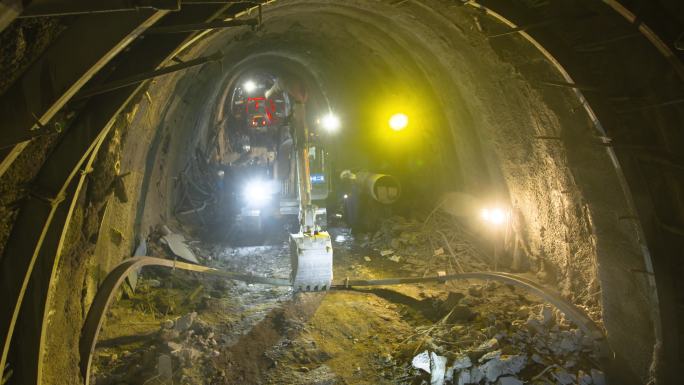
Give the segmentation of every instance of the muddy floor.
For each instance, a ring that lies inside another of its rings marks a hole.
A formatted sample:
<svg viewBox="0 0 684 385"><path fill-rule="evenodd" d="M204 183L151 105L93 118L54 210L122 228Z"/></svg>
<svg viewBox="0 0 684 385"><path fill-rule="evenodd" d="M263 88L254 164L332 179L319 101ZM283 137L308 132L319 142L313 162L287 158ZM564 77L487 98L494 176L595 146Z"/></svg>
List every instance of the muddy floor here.
<svg viewBox="0 0 684 385"><path fill-rule="evenodd" d="M557 311L517 288L493 282L478 281L399 286L318 293L293 293L289 288L247 284L178 271L149 269L142 272L135 291L128 289L110 310L96 349L93 384L459 384L476 383L517 384L603 384L603 378L595 345ZM487 268L483 258L451 258L469 244L450 235L451 251L436 247L427 258L424 250L435 246L421 237L420 223L402 220L389 224L401 230L383 242L383 232L356 237L343 227L330 229L334 244L335 278L370 278L432 275ZM194 248L204 263L224 269L283 279L289 275L289 250L286 238L272 238L257 246L232 247L229 243L216 243L207 248ZM150 244L151 254L165 254L164 247Z"/></svg>

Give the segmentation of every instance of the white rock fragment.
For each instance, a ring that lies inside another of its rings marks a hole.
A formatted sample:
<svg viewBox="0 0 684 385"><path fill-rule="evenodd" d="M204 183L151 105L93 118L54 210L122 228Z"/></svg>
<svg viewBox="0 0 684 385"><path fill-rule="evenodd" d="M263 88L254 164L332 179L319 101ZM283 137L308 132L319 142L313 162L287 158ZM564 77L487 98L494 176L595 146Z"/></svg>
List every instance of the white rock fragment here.
<svg viewBox="0 0 684 385"><path fill-rule="evenodd" d="M385 256L391 255L394 254L394 250L388 249L389 250L384 250L380 251L380 255L384 257Z"/></svg>
<svg viewBox="0 0 684 385"><path fill-rule="evenodd" d="M446 369L445 376L445 381L449 382L453 382L453 377L454 371L453 367L449 367Z"/></svg>
<svg viewBox="0 0 684 385"><path fill-rule="evenodd" d="M445 381L445 375L447 359L446 357L440 356L432 352L431 355L431 362L430 366L431 372L431 385L443 385Z"/></svg>
<svg viewBox="0 0 684 385"><path fill-rule="evenodd" d="M398 262L397 263L400 261L401 257L397 255L393 255L389 257L389 261L390 260L394 262Z"/></svg>
<svg viewBox="0 0 684 385"><path fill-rule="evenodd" d="M371 262L371 258L368 256L364 256L364 260L367 262Z"/></svg>
<svg viewBox="0 0 684 385"><path fill-rule="evenodd" d="M415 356L412 361L412 366L417 369L423 370L428 373L430 373L430 356L428 351L427 350Z"/></svg>
<svg viewBox="0 0 684 385"><path fill-rule="evenodd" d="M431 385L443 385L445 380L447 357L440 356L433 352L428 352L427 350L415 356L412 361L412 366L417 369L424 371L431 374Z"/></svg>

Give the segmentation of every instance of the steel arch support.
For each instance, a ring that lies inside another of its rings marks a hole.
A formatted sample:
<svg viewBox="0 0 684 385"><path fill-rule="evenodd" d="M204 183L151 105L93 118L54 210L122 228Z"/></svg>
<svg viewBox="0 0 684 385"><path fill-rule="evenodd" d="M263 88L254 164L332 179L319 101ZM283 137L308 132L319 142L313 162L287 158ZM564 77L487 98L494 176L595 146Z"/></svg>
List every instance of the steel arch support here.
<svg viewBox="0 0 684 385"><path fill-rule="evenodd" d="M168 11L146 11L111 14L96 14L79 17L47 49L0 98L0 119L3 123L0 147L4 148L27 140L35 136L46 133L49 129L44 126L86 82L144 31L162 18Z"/></svg>

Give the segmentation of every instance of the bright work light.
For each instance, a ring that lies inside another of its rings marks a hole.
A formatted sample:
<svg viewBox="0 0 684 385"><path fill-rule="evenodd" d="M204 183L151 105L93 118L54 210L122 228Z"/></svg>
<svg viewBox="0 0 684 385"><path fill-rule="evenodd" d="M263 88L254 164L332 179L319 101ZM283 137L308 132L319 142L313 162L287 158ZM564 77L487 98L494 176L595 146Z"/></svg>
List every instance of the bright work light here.
<svg viewBox="0 0 684 385"><path fill-rule="evenodd" d="M389 124L390 128L396 131L399 131L404 129L408 124L408 116L402 113L397 113L393 115L392 115L389 120Z"/></svg>
<svg viewBox="0 0 684 385"><path fill-rule="evenodd" d="M249 80L244 83L243 88L249 93L253 92L257 87L256 83L254 81L250 80Z"/></svg>
<svg viewBox="0 0 684 385"><path fill-rule="evenodd" d="M321 124L324 129L329 132L335 132L340 128L341 124L340 119L335 115L331 113L330 113L326 115L321 119Z"/></svg>
<svg viewBox="0 0 684 385"><path fill-rule="evenodd" d="M485 221L494 225L501 225L505 223L507 218L507 214L503 209L499 208L484 208L481 212L481 218Z"/></svg>
<svg viewBox="0 0 684 385"><path fill-rule="evenodd" d="M272 193L272 187L270 183L262 180L254 180L249 182L246 186L244 190L244 196L248 204L249 204L255 207L260 207L264 205L270 201Z"/></svg>

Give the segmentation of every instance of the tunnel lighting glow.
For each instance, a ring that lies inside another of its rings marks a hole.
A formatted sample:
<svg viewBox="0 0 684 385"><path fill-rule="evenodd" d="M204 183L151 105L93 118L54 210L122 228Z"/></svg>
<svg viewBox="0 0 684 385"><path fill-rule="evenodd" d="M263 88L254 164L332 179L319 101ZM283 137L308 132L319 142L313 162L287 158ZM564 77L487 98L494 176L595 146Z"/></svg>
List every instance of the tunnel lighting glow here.
<svg viewBox="0 0 684 385"><path fill-rule="evenodd" d="M348 194L344 194L343 198L346 199L348 199Z"/></svg>
<svg viewBox="0 0 684 385"><path fill-rule="evenodd" d="M257 86L255 82L251 80L249 80L244 83L243 88L249 93L254 92L252 91L256 90Z"/></svg>
<svg viewBox="0 0 684 385"><path fill-rule="evenodd" d="M507 216L506 211L500 208L484 208L481 212L480 216L484 221L498 226L503 224L506 222Z"/></svg>
<svg viewBox="0 0 684 385"><path fill-rule="evenodd" d="M390 128L396 131L399 131L405 129L408 124L408 116L405 114L401 113L397 113L393 115L392 115L389 120L389 124Z"/></svg>
<svg viewBox="0 0 684 385"><path fill-rule="evenodd" d="M269 202L271 198L272 192L271 184L265 181L259 180L253 180L247 184L245 188L244 193L245 198L249 204L255 207L259 207Z"/></svg>
<svg viewBox="0 0 684 385"><path fill-rule="evenodd" d="M330 112L329 114L325 115L321 120L321 125L326 131L331 132L335 132L340 128L341 124L340 118Z"/></svg>

